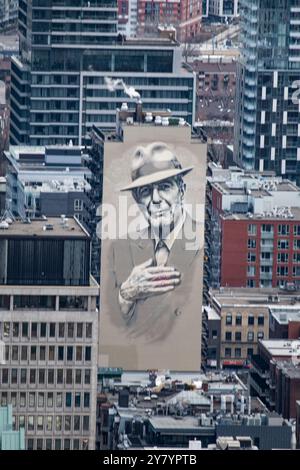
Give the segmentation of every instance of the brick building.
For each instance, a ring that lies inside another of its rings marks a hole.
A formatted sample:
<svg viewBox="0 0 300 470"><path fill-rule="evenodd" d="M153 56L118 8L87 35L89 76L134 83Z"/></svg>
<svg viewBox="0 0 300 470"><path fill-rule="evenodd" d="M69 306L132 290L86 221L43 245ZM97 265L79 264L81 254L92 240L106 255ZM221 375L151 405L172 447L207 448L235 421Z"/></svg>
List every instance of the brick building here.
<svg viewBox="0 0 300 470"><path fill-rule="evenodd" d="M244 172L237 168L233 168L215 178L210 179L211 191L211 214L213 239L206 241L210 252L210 266L212 287L238 287L281 288L296 289L300 284L300 217L299 188L290 181L266 175L257 175Z"/></svg>
<svg viewBox="0 0 300 470"><path fill-rule="evenodd" d="M273 410L281 414L286 419L296 418L296 401L300 399L300 369L299 365L300 359L300 340L293 341L281 340L260 341L258 345L258 354L253 356L251 360L250 379L250 392L253 396L258 395L263 402L267 405L269 409Z"/></svg>
<svg viewBox="0 0 300 470"><path fill-rule="evenodd" d="M220 356L216 359L218 364L220 364L224 367L242 367L247 365L247 361L252 355L257 353L258 342L263 339L267 339L269 334L269 319L268 296L259 292L254 292L250 289L223 289L210 291L208 300L211 307L220 318L219 347ZM219 332L215 331L215 335Z"/></svg>
<svg viewBox="0 0 300 470"><path fill-rule="evenodd" d="M119 31L129 36L144 36L156 34L157 26L161 24L175 26L177 30L177 38L182 42L192 40L198 36L200 32L202 13L202 0L118 0L118 27Z"/></svg>

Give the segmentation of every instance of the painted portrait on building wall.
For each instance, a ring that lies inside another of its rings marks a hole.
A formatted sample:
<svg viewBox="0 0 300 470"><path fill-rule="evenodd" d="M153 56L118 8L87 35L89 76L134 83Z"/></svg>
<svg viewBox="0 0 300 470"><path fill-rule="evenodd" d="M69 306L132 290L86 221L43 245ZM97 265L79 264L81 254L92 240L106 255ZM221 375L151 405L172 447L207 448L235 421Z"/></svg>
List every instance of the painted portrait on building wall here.
<svg viewBox="0 0 300 470"><path fill-rule="evenodd" d="M203 214L200 197L198 214L193 213L194 206L187 202L189 192L199 195L202 184L195 188L196 177L204 178L199 160L188 151L163 141L141 142L126 149L120 169L124 169L114 189L111 185L109 191L118 200L117 207L118 230L107 237L107 226L102 228L101 304L100 321L101 340L100 347L102 362L106 365L123 367L127 369L140 370L164 367L169 369L186 370L198 369L200 365L201 313L202 295L203 239ZM109 225L105 216L102 224Z"/></svg>

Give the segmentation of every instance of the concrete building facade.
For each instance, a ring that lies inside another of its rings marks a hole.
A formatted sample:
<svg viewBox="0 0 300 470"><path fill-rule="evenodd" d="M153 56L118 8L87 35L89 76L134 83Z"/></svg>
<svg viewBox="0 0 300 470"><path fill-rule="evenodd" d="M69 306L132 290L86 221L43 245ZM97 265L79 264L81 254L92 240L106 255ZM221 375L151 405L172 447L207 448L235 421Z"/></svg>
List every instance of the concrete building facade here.
<svg viewBox="0 0 300 470"><path fill-rule="evenodd" d="M2 257L7 246L6 254L7 264L2 263L0 294L0 337L5 349L4 359L0 367L1 380L0 403L12 405L16 429L25 428L26 449L46 450L95 449L96 415L98 320L97 302L99 293L99 285L89 277L89 236L74 219L63 226L59 219L31 221L31 225L16 221L6 226L2 223L0 235ZM84 244L87 251L83 250L83 256L80 260L79 243ZM31 246L36 252L34 258L25 250Z"/></svg>

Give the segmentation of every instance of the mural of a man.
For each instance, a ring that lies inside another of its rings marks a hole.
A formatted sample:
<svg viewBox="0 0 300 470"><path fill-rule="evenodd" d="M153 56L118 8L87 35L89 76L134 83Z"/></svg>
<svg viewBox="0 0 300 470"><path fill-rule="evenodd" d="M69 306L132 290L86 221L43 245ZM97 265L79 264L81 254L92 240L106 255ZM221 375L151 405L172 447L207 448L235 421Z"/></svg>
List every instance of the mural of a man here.
<svg viewBox="0 0 300 470"><path fill-rule="evenodd" d="M192 292L195 297L195 285L200 282L194 271L202 255L198 242L200 228L185 210L184 201L186 186L184 179L187 174L192 171L193 167L182 167L177 157L167 144L157 142L138 147L133 154L132 163L131 183L120 191L131 191L133 197L148 224L147 228L128 235L127 239L116 241L112 244L110 278L111 293L110 308L112 319L125 328L128 336L134 339L142 336L147 343L164 340L180 321L188 321L188 317L184 319L185 313L192 306L187 304Z"/></svg>

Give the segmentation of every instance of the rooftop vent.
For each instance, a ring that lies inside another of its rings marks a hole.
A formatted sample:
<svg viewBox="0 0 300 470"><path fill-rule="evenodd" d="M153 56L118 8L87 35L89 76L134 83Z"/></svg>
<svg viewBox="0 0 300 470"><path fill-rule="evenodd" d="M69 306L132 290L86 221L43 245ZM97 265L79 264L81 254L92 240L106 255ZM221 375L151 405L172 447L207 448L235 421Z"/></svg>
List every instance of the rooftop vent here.
<svg viewBox="0 0 300 470"><path fill-rule="evenodd" d="M46 224L43 228L44 231L50 231L54 230L54 226L51 224Z"/></svg>

